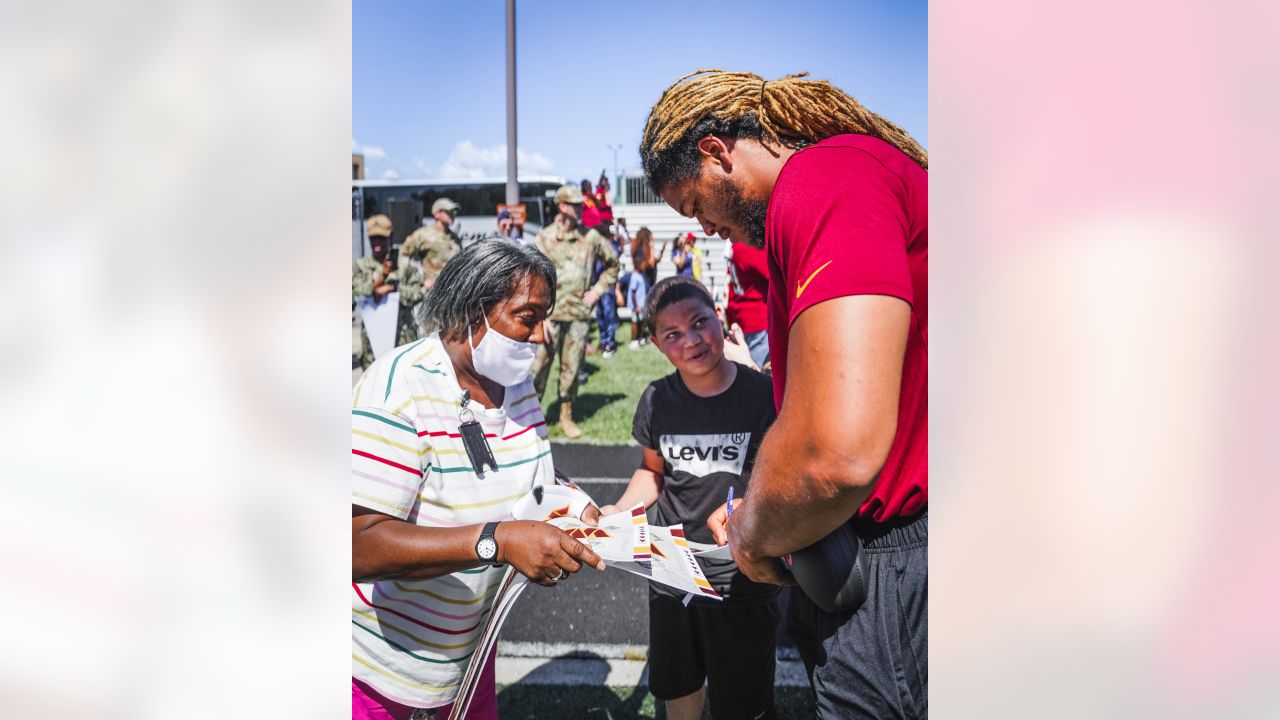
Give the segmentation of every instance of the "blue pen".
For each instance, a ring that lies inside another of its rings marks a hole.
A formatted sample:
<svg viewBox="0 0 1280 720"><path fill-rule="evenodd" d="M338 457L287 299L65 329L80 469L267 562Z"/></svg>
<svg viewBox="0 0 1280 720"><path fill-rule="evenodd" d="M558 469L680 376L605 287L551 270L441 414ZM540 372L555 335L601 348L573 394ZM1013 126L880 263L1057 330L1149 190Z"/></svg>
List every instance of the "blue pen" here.
<svg viewBox="0 0 1280 720"><path fill-rule="evenodd" d="M734 493L734 489L732 485L728 489L727 505L726 514L726 518L731 517L733 505Z"/></svg>

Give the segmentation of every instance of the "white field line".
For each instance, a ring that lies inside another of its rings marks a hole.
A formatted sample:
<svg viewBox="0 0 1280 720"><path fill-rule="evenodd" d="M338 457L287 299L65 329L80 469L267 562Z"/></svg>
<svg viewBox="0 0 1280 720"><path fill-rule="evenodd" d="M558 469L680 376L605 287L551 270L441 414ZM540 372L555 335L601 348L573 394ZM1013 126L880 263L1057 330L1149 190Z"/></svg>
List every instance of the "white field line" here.
<svg viewBox="0 0 1280 720"><path fill-rule="evenodd" d="M498 657L495 672L498 685L527 684L567 686L598 686L625 687L648 686L648 663L639 660L562 658L551 659ZM803 664L799 661L779 660L775 672L775 685L783 687L807 687L808 683Z"/></svg>
<svg viewBox="0 0 1280 720"><path fill-rule="evenodd" d="M633 687L647 684L647 662L641 661L614 659L583 659L571 658L551 659L498 657L496 668L496 682L500 685L525 684L548 685Z"/></svg>
<svg viewBox="0 0 1280 720"><path fill-rule="evenodd" d="M647 647L620 644L511 643L500 642L496 668L496 681L503 685L522 683L544 685L633 687L647 684ZM809 684L802 664L795 656L794 651L788 648L779 653L774 683L779 686L804 687Z"/></svg>
<svg viewBox="0 0 1280 720"><path fill-rule="evenodd" d="M643 662L647 660L648 645L637 645L594 643L554 643L532 642L511 642L500 640L498 644L498 653L500 657L545 659L568 657L591 660L596 659L617 659Z"/></svg>
<svg viewBox="0 0 1280 720"><path fill-rule="evenodd" d="M497 653L499 657L546 659L568 657L580 659L619 659L643 661L647 660L648 645L641 645L598 643L567 643L515 642L499 640ZM800 661L796 649L792 647L782 647L777 649L778 661Z"/></svg>

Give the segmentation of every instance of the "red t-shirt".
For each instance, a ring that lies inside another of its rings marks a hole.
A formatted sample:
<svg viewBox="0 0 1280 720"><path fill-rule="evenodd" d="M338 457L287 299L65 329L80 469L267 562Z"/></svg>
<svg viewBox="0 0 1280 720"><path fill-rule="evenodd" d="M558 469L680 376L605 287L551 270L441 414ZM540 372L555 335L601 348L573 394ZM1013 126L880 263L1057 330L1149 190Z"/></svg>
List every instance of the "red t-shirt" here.
<svg viewBox="0 0 1280 720"><path fill-rule="evenodd" d="M858 510L856 516L880 522L920 513L927 507L927 264L928 252L927 171L885 141L861 135L838 135L795 153L782 169L769 202L765 234L770 270L768 309L770 351L776 405L780 411L787 381L787 350L790 325L806 309L824 301L845 296L872 294L899 297L911 305L910 329L904 356L896 436L872 493Z"/></svg>
<svg viewBox="0 0 1280 720"><path fill-rule="evenodd" d="M613 221L614 217L613 212L606 193L602 185L598 185L596 189L595 196L596 203L601 221Z"/></svg>
<svg viewBox="0 0 1280 720"><path fill-rule="evenodd" d="M584 199L582 207L582 211L581 224L584 230L596 227L601 221L601 214L594 197L587 195Z"/></svg>
<svg viewBox="0 0 1280 720"><path fill-rule="evenodd" d="M768 255L764 250L744 243L733 243L729 268L731 280L726 310L726 318L730 324L738 323L746 334L759 332L767 329L767 291L769 283Z"/></svg>

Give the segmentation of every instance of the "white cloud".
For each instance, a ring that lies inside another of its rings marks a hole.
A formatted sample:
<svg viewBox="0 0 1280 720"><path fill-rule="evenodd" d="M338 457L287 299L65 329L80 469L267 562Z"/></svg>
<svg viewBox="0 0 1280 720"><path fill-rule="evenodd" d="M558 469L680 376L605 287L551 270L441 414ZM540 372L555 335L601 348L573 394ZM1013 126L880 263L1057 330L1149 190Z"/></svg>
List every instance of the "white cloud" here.
<svg viewBox="0 0 1280 720"><path fill-rule="evenodd" d="M387 154L382 147L360 144L353 136L352 141L352 154L360 154L364 156L367 162L387 159Z"/></svg>
<svg viewBox="0 0 1280 720"><path fill-rule="evenodd" d="M467 139L456 144L440 168L439 173L440 177L457 178L469 178L491 176L503 176L506 172L507 148L505 144L488 147L477 147ZM517 161L520 175L550 173L556 166L551 160L538 153L530 153L522 149L517 149Z"/></svg>
<svg viewBox="0 0 1280 720"><path fill-rule="evenodd" d="M410 162L403 162L390 156L385 149L379 146L361 144L353 137L353 152L364 156L369 175L392 179L404 177L433 177L454 178L505 177L507 145L503 144L487 147L479 147L467 140L456 143L443 163L437 167L429 165L424 158L414 157ZM548 174L555 170L555 163L540 153L518 150L516 155L521 175L538 174Z"/></svg>
<svg viewBox="0 0 1280 720"><path fill-rule="evenodd" d="M412 166L416 176L421 177L432 177L433 175L431 169L427 164L423 158L413 158L412 162Z"/></svg>

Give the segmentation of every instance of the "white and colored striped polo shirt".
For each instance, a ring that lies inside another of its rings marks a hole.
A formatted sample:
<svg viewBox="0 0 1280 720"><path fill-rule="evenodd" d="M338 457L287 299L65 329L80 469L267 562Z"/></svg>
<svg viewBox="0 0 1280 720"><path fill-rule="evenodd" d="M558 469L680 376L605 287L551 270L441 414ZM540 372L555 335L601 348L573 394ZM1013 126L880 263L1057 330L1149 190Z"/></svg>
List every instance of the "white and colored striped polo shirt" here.
<svg viewBox="0 0 1280 720"><path fill-rule="evenodd" d="M536 484L554 485L554 472L544 416L530 379L506 389L503 407L487 411L472 400L470 407L483 428L500 468L479 478L471 467L459 435L460 389L451 363L437 335L433 335L386 354L369 367L353 392L352 429L352 503L422 526L451 527L511 519L511 506ZM389 698L413 707L437 707L453 700L504 570L483 567L428 580L389 580L352 584L353 674Z"/></svg>

